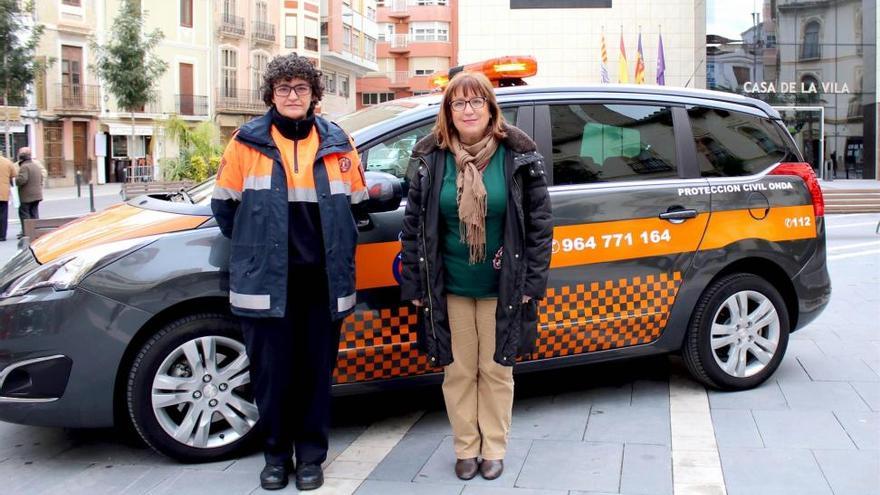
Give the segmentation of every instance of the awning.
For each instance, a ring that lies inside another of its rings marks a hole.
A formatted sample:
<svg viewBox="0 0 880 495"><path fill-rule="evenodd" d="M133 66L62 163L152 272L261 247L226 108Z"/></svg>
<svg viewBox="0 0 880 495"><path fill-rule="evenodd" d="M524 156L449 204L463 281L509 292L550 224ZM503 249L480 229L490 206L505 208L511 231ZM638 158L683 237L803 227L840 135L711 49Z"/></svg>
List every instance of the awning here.
<svg viewBox="0 0 880 495"><path fill-rule="evenodd" d="M116 136L130 136L132 133L132 125L119 124L107 123L109 134ZM152 136L155 128L157 130L157 133L161 134L161 128L156 128L152 126L138 125L134 125L134 134L140 136Z"/></svg>

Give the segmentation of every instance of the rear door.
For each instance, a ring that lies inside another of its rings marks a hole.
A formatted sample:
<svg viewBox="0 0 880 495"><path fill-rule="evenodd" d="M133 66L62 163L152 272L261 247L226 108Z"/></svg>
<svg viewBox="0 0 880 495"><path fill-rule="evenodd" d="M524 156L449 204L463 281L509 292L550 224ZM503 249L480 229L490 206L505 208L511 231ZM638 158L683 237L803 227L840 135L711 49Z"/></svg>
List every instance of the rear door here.
<svg viewBox="0 0 880 495"><path fill-rule="evenodd" d="M538 344L533 360L646 344L657 340L664 331L673 304L698 249L709 218L710 196L690 193L707 185L705 178L685 179L693 163L692 146L677 139L675 130L687 122L682 108L668 103L584 99L580 101L556 101L535 107L535 127L539 145L552 168L549 172L552 181L551 194L555 224L549 290L541 309Z"/></svg>

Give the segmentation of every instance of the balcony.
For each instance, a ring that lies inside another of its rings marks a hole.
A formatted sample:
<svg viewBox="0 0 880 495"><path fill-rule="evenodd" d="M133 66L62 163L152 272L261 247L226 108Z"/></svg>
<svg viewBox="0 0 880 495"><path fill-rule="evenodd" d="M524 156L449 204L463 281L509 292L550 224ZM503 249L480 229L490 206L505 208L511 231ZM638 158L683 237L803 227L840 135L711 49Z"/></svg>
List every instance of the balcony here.
<svg viewBox="0 0 880 495"><path fill-rule="evenodd" d="M56 87L55 112L60 114L79 113L91 113L100 111L100 90L98 85L79 85L64 83L59 83L55 85Z"/></svg>
<svg viewBox="0 0 880 495"><path fill-rule="evenodd" d="M245 36L245 21L243 17L226 13L222 13L219 25L219 34L232 37L238 37L240 38Z"/></svg>
<svg viewBox="0 0 880 495"><path fill-rule="evenodd" d="M400 54L409 52L409 34L393 34L388 41L389 43L389 53L395 53Z"/></svg>
<svg viewBox="0 0 880 495"><path fill-rule="evenodd" d="M176 111L179 115L186 116L208 116L208 97L203 95L181 94L175 95L176 101Z"/></svg>
<svg viewBox="0 0 880 495"><path fill-rule="evenodd" d="M409 88L410 84L409 82L410 74L408 71L396 71L387 73L387 76L389 80L389 89L405 89Z"/></svg>
<svg viewBox="0 0 880 495"><path fill-rule="evenodd" d="M271 23L260 21L253 21L253 25L251 34L253 41L273 44L276 39L276 32L275 25Z"/></svg>
<svg viewBox="0 0 880 495"><path fill-rule="evenodd" d="M400 19L404 19L409 17L408 0L392 0L384 2L388 10L388 16L392 18Z"/></svg>
<svg viewBox="0 0 880 495"><path fill-rule="evenodd" d="M266 105L262 100L262 96L260 90L225 90L221 88L218 92L215 105L217 113L247 114L260 115L266 112Z"/></svg>

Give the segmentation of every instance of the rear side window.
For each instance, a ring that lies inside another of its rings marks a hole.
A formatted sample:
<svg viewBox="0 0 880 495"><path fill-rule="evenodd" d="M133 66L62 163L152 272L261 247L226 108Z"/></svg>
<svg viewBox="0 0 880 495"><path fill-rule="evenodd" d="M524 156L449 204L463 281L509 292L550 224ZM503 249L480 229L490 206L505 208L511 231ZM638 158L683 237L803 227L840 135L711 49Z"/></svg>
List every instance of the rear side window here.
<svg viewBox="0 0 880 495"><path fill-rule="evenodd" d="M670 107L629 104L575 104L571 105L550 105L550 112L554 184L558 185L677 177L674 133Z"/></svg>
<svg viewBox="0 0 880 495"><path fill-rule="evenodd" d="M698 163L703 177L727 177L749 175L761 172L768 167L789 158L789 145L783 138L782 131L769 119L744 113L703 107L689 107L688 111L695 142Z"/></svg>

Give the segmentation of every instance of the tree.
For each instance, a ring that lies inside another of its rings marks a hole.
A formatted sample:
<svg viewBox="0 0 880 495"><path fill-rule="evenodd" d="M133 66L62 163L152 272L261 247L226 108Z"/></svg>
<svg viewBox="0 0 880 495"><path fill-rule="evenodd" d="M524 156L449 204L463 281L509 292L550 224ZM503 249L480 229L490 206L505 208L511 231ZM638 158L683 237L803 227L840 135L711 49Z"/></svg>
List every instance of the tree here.
<svg viewBox="0 0 880 495"><path fill-rule="evenodd" d="M168 68L168 63L158 57L152 52L165 36L158 28L147 34L144 30L145 19L140 10L140 1L122 0L120 11L114 19L109 41L102 46L93 39L90 44L95 53L95 62L92 68L96 74L106 85L107 90L116 98L119 107L131 113L131 140L133 144L135 133L135 119L134 114L157 97L156 83Z"/></svg>
<svg viewBox="0 0 880 495"><path fill-rule="evenodd" d="M0 93L4 107L4 121L5 147L8 157L14 156L11 147L9 106L23 106L25 101L25 93L39 71L45 68L45 64L37 63L34 54L44 28L41 24L28 27L24 19L32 16L34 7L32 2L23 3L18 0L0 0L0 61Z"/></svg>
<svg viewBox="0 0 880 495"><path fill-rule="evenodd" d="M178 158L166 160L163 164L164 176L165 180L183 180L187 179L200 182L217 172L223 149L219 141L219 132L215 124L210 121L205 121L193 126L176 116L172 116L165 124L165 129L168 136L178 142L180 147Z"/></svg>

